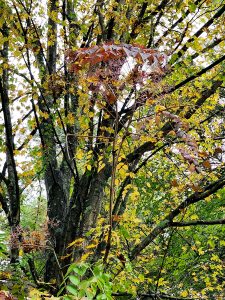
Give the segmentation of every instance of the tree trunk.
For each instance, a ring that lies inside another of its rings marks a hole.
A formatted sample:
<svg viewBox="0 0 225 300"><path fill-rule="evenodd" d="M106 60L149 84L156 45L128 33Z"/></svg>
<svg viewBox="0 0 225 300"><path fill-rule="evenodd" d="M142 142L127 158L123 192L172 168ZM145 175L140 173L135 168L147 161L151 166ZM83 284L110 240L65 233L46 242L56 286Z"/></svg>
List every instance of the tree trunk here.
<svg viewBox="0 0 225 300"><path fill-rule="evenodd" d="M20 195L18 177L14 155L15 146L14 148L12 122L11 115L9 105L9 99L8 92L9 88L8 69L8 60L9 44L8 40L9 34L9 30L6 24L3 24L1 31L4 38L5 38L5 42L3 43L2 56L3 65L2 66L2 76L0 79L0 92L2 105L2 109L4 118L5 133L6 149L6 164L8 175L7 187L8 201L5 201L6 207L7 207L9 224L11 228L12 243L11 244L11 263L15 263L18 259L19 251L19 240L18 228L20 221Z"/></svg>

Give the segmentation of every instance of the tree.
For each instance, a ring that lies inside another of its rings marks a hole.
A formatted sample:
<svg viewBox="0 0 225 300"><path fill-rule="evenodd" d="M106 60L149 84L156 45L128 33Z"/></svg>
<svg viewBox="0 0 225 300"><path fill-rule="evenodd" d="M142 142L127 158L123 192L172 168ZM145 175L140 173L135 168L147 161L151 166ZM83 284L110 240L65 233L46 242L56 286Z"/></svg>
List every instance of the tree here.
<svg viewBox="0 0 225 300"><path fill-rule="evenodd" d="M225 186L223 155L224 128L223 123L224 104L222 95L224 80L224 1L154 1L150 3L143 1L82 1L78 2L70 0L58 1L53 0L41 4L37 1L0 1L1 16L1 69L0 88L2 107L1 149L7 153L1 174L1 205L7 216L14 241L11 248L11 261L15 262L18 258L19 244L22 237L18 230L20 222L20 204L25 189L39 180L44 181L46 191L49 236L48 243L49 254L46 264L46 281L55 278L60 282L64 265L88 255L101 218L104 224L91 262L102 259L106 266L118 250L118 260L121 265L117 273L122 272L126 260L133 262L143 255L156 240L164 237L171 228L205 225L225 224L224 218L214 219L217 215L201 220L199 215L191 221L188 217L193 215L193 206L200 208L203 202L210 203L209 199ZM136 234L131 247L127 231L130 226ZM145 213L150 205L157 213L152 220ZM115 234L126 241L116 247ZM159 275L154 293L164 284ZM139 190L145 182L150 194ZM138 231L140 226L144 229L146 236ZM60 264L56 258L64 257Z"/></svg>

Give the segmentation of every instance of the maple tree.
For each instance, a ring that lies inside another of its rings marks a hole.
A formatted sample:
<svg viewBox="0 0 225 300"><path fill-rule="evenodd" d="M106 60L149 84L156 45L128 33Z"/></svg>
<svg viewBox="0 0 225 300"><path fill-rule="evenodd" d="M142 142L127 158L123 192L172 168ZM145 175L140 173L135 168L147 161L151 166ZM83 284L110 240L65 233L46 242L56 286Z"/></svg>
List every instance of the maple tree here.
<svg viewBox="0 0 225 300"><path fill-rule="evenodd" d="M114 287L114 296L132 297L136 293L143 297L168 299L194 297L205 299L212 297L223 298L223 258L224 190L225 181L224 164L224 17L225 5L224 1L141 1L74 1L70 0L39 2L35 0L1 0L0 5L1 18L0 27L1 66L0 71L1 123L1 154L4 159L0 176L0 201L11 229L11 262L17 262L20 246L26 252L43 249L47 255L45 273L45 281L55 279L59 285L69 263L76 261L102 262L106 271L111 273ZM38 198L44 184L47 201L47 212L46 223L41 235L35 230L30 233L20 227L21 203L32 197Z"/></svg>

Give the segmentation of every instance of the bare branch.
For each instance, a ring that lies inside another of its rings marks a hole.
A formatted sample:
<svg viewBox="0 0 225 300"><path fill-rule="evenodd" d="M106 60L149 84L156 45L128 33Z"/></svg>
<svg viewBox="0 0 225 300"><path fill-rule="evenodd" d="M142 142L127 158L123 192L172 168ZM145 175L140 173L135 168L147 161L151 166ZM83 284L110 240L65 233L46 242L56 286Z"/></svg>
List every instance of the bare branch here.
<svg viewBox="0 0 225 300"><path fill-rule="evenodd" d="M213 17L206 22L194 35L190 38L188 40L182 48L174 55L176 55L176 59L175 57L171 59L171 62L172 64L176 62L179 58L183 56L185 52L189 49L189 44L194 41L194 39L200 36L209 26L213 24L213 22L219 18L225 11L225 5L223 5L216 13Z"/></svg>

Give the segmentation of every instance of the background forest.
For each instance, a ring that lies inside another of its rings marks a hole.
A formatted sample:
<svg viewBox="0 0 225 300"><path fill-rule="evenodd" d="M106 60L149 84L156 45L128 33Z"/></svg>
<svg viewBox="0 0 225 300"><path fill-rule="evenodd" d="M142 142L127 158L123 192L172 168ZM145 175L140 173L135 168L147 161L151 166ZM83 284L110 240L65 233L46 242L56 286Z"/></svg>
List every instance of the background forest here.
<svg viewBox="0 0 225 300"><path fill-rule="evenodd" d="M211 0L150 0L48 0L0 0L0 202L1 206L0 245L0 299L68 299L190 299L225 299L225 187L224 143L225 133L224 119L225 85L225 1Z"/></svg>

